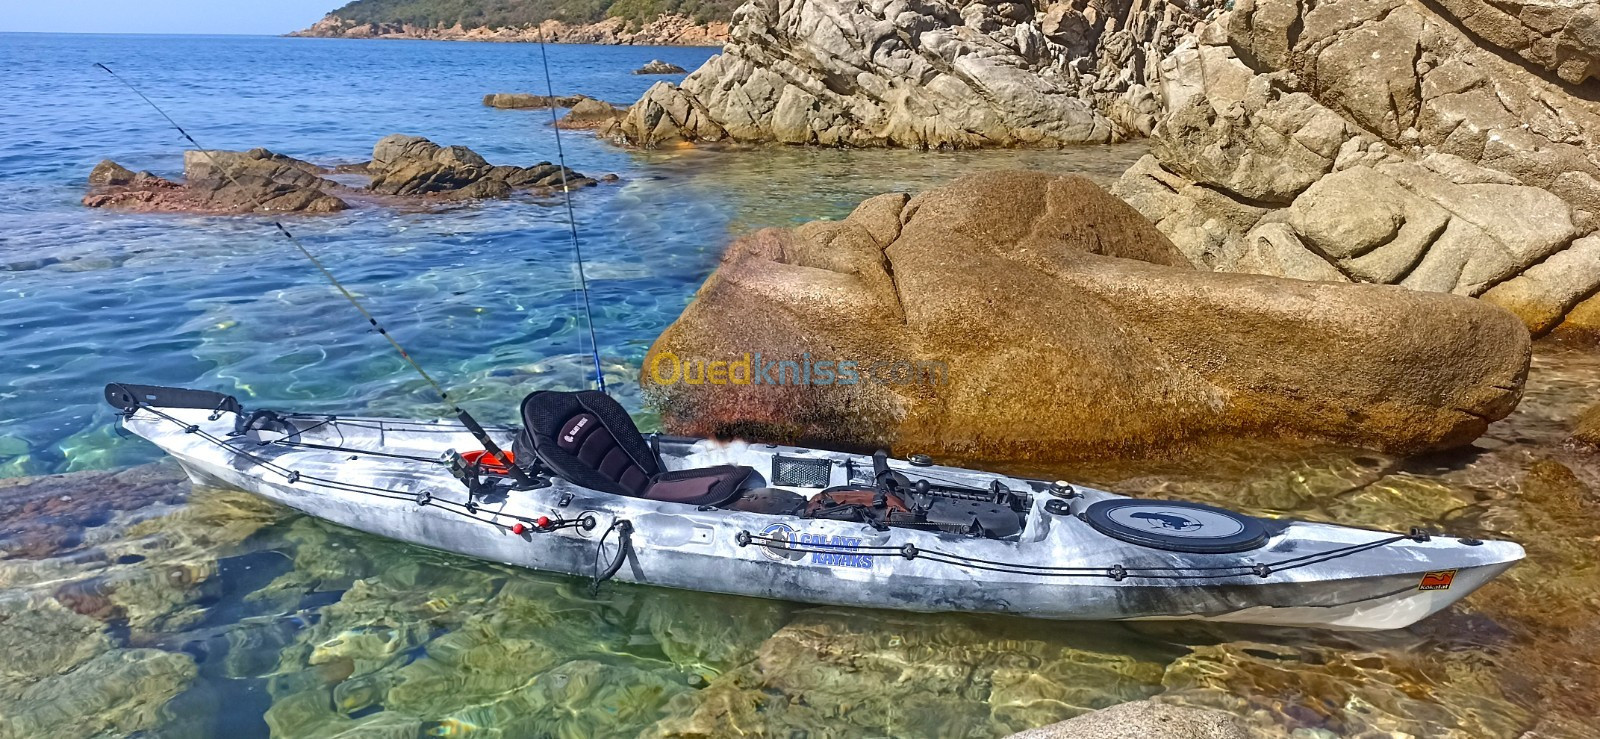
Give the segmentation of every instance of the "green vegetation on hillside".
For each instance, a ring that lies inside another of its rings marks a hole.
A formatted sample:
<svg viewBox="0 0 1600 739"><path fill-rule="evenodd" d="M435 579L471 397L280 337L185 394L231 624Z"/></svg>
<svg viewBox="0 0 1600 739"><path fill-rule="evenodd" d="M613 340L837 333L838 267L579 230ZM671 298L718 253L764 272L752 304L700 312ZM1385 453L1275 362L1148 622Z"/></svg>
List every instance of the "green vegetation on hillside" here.
<svg viewBox="0 0 1600 739"><path fill-rule="evenodd" d="M407 23L419 26L453 26L458 22L465 28L487 27L491 28L529 26L552 18L568 23L591 23L610 17L626 18L632 26L644 23L666 13L684 14L700 23L729 19L741 0L356 0L332 12L338 17L358 23Z"/></svg>

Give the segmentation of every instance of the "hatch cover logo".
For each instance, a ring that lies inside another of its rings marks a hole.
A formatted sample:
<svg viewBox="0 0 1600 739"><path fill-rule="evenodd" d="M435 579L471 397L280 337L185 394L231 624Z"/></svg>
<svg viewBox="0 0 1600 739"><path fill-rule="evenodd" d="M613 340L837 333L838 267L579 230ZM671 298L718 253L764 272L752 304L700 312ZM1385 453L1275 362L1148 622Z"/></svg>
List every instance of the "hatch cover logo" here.
<svg viewBox="0 0 1600 739"><path fill-rule="evenodd" d="M1130 518L1139 519L1147 521L1151 528L1162 528L1180 531L1192 531L1203 527L1200 522L1180 514L1169 512L1155 512L1141 511L1130 514Z"/></svg>
<svg viewBox="0 0 1600 739"><path fill-rule="evenodd" d="M1446 590L1450 588L1457 571L1456 569L1430 572L1424 574L1417 589L1424 591L1439 590Z"/></svg>
<svg viewBox="0 0 1600 739"><path fill-rule="evenodd" d="M775 541L762 542L760 548L764 556L775 561L799 561L805 558L805 553L792 550L790 547L794 541L795 530L787 524L771 524L761 531L761 536Z"/></svg>

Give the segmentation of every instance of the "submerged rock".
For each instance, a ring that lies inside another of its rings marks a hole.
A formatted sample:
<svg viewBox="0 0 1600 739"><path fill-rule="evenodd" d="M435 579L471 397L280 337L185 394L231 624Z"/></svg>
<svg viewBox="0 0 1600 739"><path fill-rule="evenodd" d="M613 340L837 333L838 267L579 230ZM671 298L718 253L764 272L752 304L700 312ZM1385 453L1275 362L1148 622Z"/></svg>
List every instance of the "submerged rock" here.
<svg viewBox="0 0 1600 739"><path fill-rule="evenodd" d="M1046 146L1109 141L1148 132L1158 108L1147 77L1159 59L1220 1L1157 4L1061 2L1041 11L1036 5L1005 0L859 3L836 0L755 0L737 11L729 44L677 86L658 82L632 107L621 129L628 141L643 147L687 141L766 141L834 146L957 147Z"/></svg>
<svg viewBox="0 0 1600 739"><path fill-rule="evenodd" d="M994 736L1063 719L1106 706L1147 697L1158 691L1164 663L1173 656L1156 646L1121 643L1099 626L1083 625L1067 630L1041 630L1025 620L812 609L797 613L794 620L762 644L754 660L714 679L706 688L678 699L670 715L641 736L651 737L790 736L812 735L933 736Z"/></svg>
<svg viewBox="0 0 1600 739"><path fill-rule="evenodd" d="M1297 0L1241 0L1160 62L1157 91L1164 114L1153 132L1152 155L1128 171L1115 190L1154 222L1195 263L1212 269L1312 279L1383 283L1484 298L1517 314L1536 335L1556 329L1600 288L1600 243L1591 235L1600 223L1600 101L1593 88L1600 10L1577 0L1542 2L1469 0L1302 3ZM1587 330L1600 325L1593 312L1574 327Z"/></svg>
<svg viewBox="0 0 1600 739"><path fill-rule="evenodd" d="M1581 413L1576 421L1570 438L1574 441L1592 447L1600 447L1600 405L1595 405L1586 409Z"/></svg>
<svg viewBox="0 0 1600 739"><path fill-rule="evenodd" d="M1062 722L1014 734L1007 739L1249 739L1250 733L1234 716L1220 711L1176 706L1146 700L1128 702L1082 715Z"/></svg>
<svg viewBox="0 0 1600 739"><path fill-rule="evenodd" d="M385 137L377 143L367 170L373 177L367 189L381 195L429 195L450 199L499 198L508 197L514 189L553 189L565 183L568 187L590 187L598 183L576 171L546 162L529 167L491 165L477 153L463 146L442 147L425 138L396 134Z"/></svg>
<svg viewBox="0 0 1600 739"><path fill-rule="evenodd" d="M842 222L813 222L791 230L768 229L736 241L681 317L658 338L645 361L642 381L671 432L921 452L965 458L1057 460L1178 447L1223 438L1326 440L1399 453L1466 444L1515 407L1529 362L1529 335L1513 315L1478 300L1402 289L1195 271L1177 248L1130 208L1083 178L1027 173L975 175L912 198L897 193L868 199ZM744 376L707 374L711 362L748 361Z"/></svg>
<svg viewBox="0 0 1600 739"><path fill-rule="evenodd" d="M677 65L665 62L661 60L651 60L638 69L634 70L633 74L638 75L657 75L680 74L686 73L687 70Z"/></svg>

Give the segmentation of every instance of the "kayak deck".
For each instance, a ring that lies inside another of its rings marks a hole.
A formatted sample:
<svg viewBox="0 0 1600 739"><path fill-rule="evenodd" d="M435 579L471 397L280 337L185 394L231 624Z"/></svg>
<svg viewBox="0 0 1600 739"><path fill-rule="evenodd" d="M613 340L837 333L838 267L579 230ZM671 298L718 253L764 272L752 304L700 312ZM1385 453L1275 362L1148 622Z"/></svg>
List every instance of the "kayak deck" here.
<svg viewBox="0 0 1600 739"><path fill-rule="evenodd" d="M1216 554L1169 551L1108 536L1086 521L1085 511L1096 503L1129 499L1106 492L957 468L889 461L896 473L954 488L991 489L996 483L1027 498L1018 534L1005 540L926 530L692 506L602 493L551 478L547 487L472 495L450 472L447 453L478 450L479 442L459 423L282 414L283 427L233 435L241 411L143 406L124 419L125 426L175 456L197 481L244 489L332 522L407 542L518 566L595 578L612 562L620 581L826 604L924 611L1001 612L1056 619L1151 619L1182 618L1357 629L1402 627L1448 606L1521 559L1522 549L1513 543L1412 536L1308 522L1262 521L1266 538L1250 551ZM828 486L849 485L870 469L870 457L799 447L657 437L661 460L672 470L735 464L757 469L767 487L810 498ZM495 443L509 449L517 429L487 428Z"/></svg>

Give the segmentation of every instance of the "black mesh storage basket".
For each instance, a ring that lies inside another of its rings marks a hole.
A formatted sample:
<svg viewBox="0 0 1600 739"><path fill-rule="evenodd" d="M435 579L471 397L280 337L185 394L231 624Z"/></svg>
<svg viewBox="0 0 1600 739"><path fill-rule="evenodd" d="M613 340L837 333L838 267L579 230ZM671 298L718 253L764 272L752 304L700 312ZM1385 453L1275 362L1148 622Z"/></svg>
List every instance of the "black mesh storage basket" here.
<svg viewBox="0 0 1600 739"><path fill-rule="evenodd" d="M771 480L774 485L815 488L824 488L830 485L832 461L828 459L815 459L774 455L772 459L772 471Z"/></svg>

